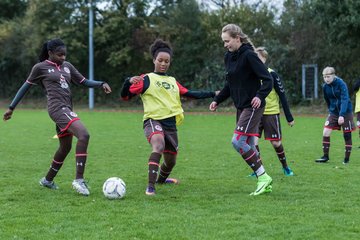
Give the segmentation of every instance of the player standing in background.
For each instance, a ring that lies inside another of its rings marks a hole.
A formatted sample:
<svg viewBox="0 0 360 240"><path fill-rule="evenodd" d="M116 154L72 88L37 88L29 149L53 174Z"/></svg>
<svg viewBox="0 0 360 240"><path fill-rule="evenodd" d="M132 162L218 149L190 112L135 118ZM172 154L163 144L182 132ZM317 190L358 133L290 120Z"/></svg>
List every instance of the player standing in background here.
<svg viewBox="0 0 360 240"><path fill-rule="evenodd" d="M269 71L273 79L273 88L269 95L265 99L266 103L264 113L261 119L259 130L260 138L263 131L264 133L265 139L270 141L277 155L279 160L282 165L283 171L286 176L293 176L294 174L290 168L287 163L284 149L281 141L282 137L281 127L280 122L280 110L279 99L282 106L289 126L293 127L294 123L294 119L291 113L286 97L284 88L279 76L275 71L268 67L268 71ZM268 57L268 53L264 47L257 47L256 52L261 61L265 64ZM255 144L257 149L260 155L260 152L258 144L259 138L255 136Z"/></svg>
<svg viewBox="0 0 360 240"><path fill-rule="evenodd" d="M176 163L178 148L177 124L178 126L184 119L180 96L184 96L197 99L210 98L215 97L215 92L205 91L195 91L189 90L184 87L173 77L166 74L172 61L173 51L169 43L157 38L150 48L150 52L153 59L154 67L154 72L138 76L134 76L125 80L121 94L123 100L127 100L136 95L140 95L143 103L144 111L144 133L152 148L152 152L148 160L148 185L145 192L146 195L155 195L155 183L164 184L164 183L177 184L179 180L172 178L168 178ZM160 167L160 160L163 154L164 160Z"/></svg>
<svg viewBox="0 0 360 240"><path fill-rule="evenodd" d="M335 75L335 69L332 67L325 67L322 73L324 81L323 90L324 98L328 106L329 114L326 120L323 131L323 156L315 161L319 163L324 163L329 161L330 137L332 130L338 130L343 129L343 135L345 142L345 156L343 161L343 165L349 163L352 146L352 137L351 132L355 130L355 126L353 120L353 113L351 101L349 96L348 89L346 83L342 79Z"/></svg>
<svg viewBox="0 0 360 240"><path fill-rule="evenodd" d="M226 79L225 86L215 98L208 108L212 111L215 111L220 103L231 97L237 110L237 125L232 138L232 144L236 151L240 153L242 157L245 161L255 173L258 179L257 188L251 195L257 195L271 191L272 178L266 172L259 155L255 146L255 137L259 135L259 124L265 108L265 100L272 88L272 78L266 67L256 54L254 47L247 35L243 33L240 27L234 24L229 24L223 27L221 37L224 43L224 47L228 49L224 59L226 71Z"/></svg>
<svg viewBox="0 0 360 240"><path fill-rule="evenodd" d="M360 90L359 92L360 86L360 78L358 79L357 79L354 85L353 90L355 93L355 112L357 120L357 126L359 129L359 138L360 136Z"/></svg>
<svg viewBox="0 0 360 240"><path fill-rule="evenodd" d="M106 93L110 93L111 89L107 83L99 81L86 80L71 63L65 61L66 55L66 47L62 40L58 39L54 39L44 43L39 58L40 62L33 66L32 70L26 81L18 91L9 108L4 114L3 118L5 121L10 119L16 106L21 100L29 89L34 85L40 85L46 90L48 113L50 117L55 123L60 146L56 152L47 175L40 180L40 185L52 189L59 189L53 180L60 169L66 157L71 150L73 135L78 139L75 152L76 164L76 174L75 179L72 183L73 188L80 194L87 196L90 192L84 179L84 173L87 156L87 149L90 136L87 130L73 110L73 108L70 85L72 83L89 87L103 88Z"/></svg>

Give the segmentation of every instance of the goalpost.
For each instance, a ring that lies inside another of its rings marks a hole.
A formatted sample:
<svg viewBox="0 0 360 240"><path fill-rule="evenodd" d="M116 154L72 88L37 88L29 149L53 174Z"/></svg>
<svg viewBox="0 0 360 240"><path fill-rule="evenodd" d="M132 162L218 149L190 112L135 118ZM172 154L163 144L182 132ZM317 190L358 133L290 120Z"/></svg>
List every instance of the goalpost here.
<svg viewBox="0 0 360 240"><path fill-rule="evenodd" d="M303 64L302 67L302 94L303 98L309 100L318 99L318 69L317 64Z"/></svg>

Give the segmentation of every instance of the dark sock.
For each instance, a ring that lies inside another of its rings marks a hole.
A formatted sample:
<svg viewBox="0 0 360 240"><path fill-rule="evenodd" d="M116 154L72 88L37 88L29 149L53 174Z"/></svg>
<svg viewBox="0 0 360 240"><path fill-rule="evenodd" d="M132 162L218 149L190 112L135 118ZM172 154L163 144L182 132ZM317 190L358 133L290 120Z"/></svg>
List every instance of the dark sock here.
<svg viewBox="0 0 360 240"><path fill-rule="evenodd" d="M65 159L69 152L71 148L71 144L69 148L65 147L60 147L55 154L49 170L45 178L45 179L49 181L53 181L53 180L62 166Z"/></svg>
<svg viewBox="0 0 360 240"><path fill-rule="evenodd" d="M242 154L243 159L246 161L246 162L258 176L263 174L265 172L261 172L260 174L258 174L259 172L258 171L262 166L260 158L257 156L256 152L254 152L251 148L249 151Z"/></svg>
<svg viewBox="0 0 360 240"><path fill-rule="evenodd" d="M277 154L278 158L281 163L283 168L289 167L288 166L286 160L285 152L282 144L280 144L280 146L276 148L275 146L274 148Z"/></svg>
<svg viewBox="0 0 360 240"><path fill-rule="evenodd" d="M84 178L83 174L84 175L85 168L87 157L87 143L85 144L79 141L78 142L76 148L76 155L75 153L76 161L76 179L82 179Z"/></svg>
<svg viewBox="0 0 360 240"><path fill-rule="evenodd" d="M148 185L152 187L154 187L158 174L159 165L161 157L161 155L160 153L152 152L149 158L148 163Z"/></svg>
<svg viewBox="0 0 360 240"><path fill-rule="evenodd" d="M54 159L51 164L50 168L45 178L45 179L49 181L53 181L53 180L62 166L64 159L61 161L57 161Z"/></svg>
<svg viewBox="0 0 360 240"><path fill-rule="evenodd" d="M330 137L327 137L323 136L323 152L325 157L329 157L330 141Z"/></svg>
<svg viewBox="0 0 360 240"><path fill-rule="evenodd" d="M352 148L352 139L350 138L351 139L346 139L345 142L345 160L349 160Z"/></svg>
<svg viewBox="0 0 360 240"><path fill-rule="evenodd" d="M173 157L169 159L170 158L164 158L164 162L162 164L160 168L160 172L157 181L159 183L164 183L166 179L167 179L176 163L176 156L174 155Z"/></svg>

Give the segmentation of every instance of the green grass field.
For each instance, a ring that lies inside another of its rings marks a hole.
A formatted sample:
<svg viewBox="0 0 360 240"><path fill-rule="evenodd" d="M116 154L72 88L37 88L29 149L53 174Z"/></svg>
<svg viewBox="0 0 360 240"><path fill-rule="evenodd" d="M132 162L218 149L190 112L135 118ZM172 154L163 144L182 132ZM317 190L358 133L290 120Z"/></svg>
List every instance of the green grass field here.
<svg viewBox="0 0 360 240"><path fill-rule="evenodd" d="M360 154L358 132L353 133L353 150L350 165L342 165L344 146L341 132L333 132L329 164L314 164L314 159L321 156L322 127L325 117L295 117L296 125L290 129L283 120L283 141L289 164L297 176L286 178L269 142L261 141L262 158L267 171L274 180L272 193L255 197L248 196L256 188L256 180L247 176L252 171L232 148L231 139L235 121L233 114L185 114L185 123L178 128L180 145L177 165L171 175L180 179L182 184L175 186L158 186L156 196L150 197L144 194L147 181L147 160L151 149L142 133L142 113L120 112L101 112L77 111L91 135L87 167L85 175L91 188L91 194L88 198L78 195L70 187L75 174L74 149L70 154L55 180L60 189L53 191L39 186L38 181L47 171L59 141L51 137L55 134L55 127L45 111L17 109L10 121L0 123L0 239L282 239L358 239L360 234L359 219L359 198ZM104 198L101 188L104 181L111 176L121 177L127 183L127 194L124 199L111 201Z"/></svg>

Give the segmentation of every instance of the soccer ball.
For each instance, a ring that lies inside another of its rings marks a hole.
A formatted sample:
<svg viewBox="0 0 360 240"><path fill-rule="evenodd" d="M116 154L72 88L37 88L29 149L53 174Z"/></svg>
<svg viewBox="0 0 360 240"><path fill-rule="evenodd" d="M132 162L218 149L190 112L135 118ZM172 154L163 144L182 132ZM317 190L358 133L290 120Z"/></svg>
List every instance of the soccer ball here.
<svg viewBox="0 0 360 240"><path fill-rule="evenodd" d="M106 180L103 185L103 193L106 198L111 199L120 199L124 197L126 193L126 185L124 181L120 178L116 177L111 177Z"/></svg>

